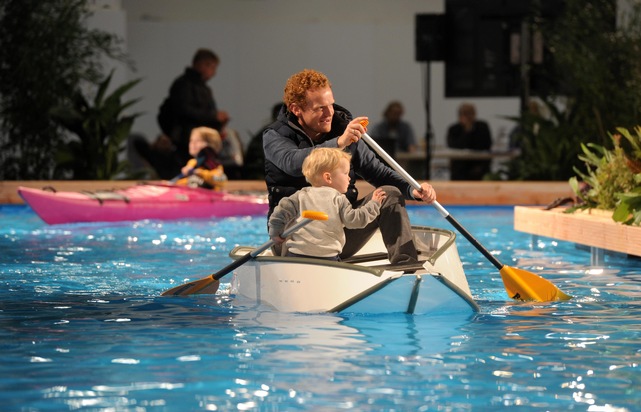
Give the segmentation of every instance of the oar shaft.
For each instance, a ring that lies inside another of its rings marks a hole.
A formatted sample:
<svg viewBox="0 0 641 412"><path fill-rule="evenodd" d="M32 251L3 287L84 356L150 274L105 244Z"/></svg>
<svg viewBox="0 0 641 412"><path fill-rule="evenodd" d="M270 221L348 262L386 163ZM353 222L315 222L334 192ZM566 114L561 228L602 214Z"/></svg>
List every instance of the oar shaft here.
<svg viewBox="0 0 641 412"><path fill-rule="evenodd" d="M269 248L274 245L275 241L270 240L252 251L252 252L246 254L225 267L212 276L213 280L218 280L224 276L228 273L250 260ZM312 219L304 218L288 229L283 232L282 237L285 238L312 221Z"/></svg>
<svg viewBox="0 0 641 412"><path fill-rule="evenodd" d="M419 191L421 191L421 185L408 173L387 153L383 150L373 138L366 133L363 133L361 137L377 154L408 182L414 188Z"/></svg>
<svg viewBox="0 0 641 412"><path fill-rule="evenodd" d="M273 245L274 241L270 240L264 244L231 263L216 273L196 281L189 282L185 284L174 287L162 293L162 296L185 296L200 293L204 293L215 294L218 288L220 278L252 259ZM327 214L323 212L305 210L301 213L303 219L284 232L281 236L285 238L289 236L294 232L314 220L328 220Z"/></svg>
<svg viewBox="0 0 641 412"><path fill-rule="evenodd" d="M449 222L489 260L499 270L504 266L490 253L460 224L456 221L442 205L436 201L433 201L432 204L442 216ZM415 190L422 191L421 185L394 160L388 153L383 150L373 138L366 133L364 133L361 138L386 162L410 184Z"/></svg>
<svg viewBox="0 0 641 412"><path fill-rule="evenodd" d="M220 270L215 274L211 276L213 280L218 280L233 270L237 268L242 265L248 261L253 257L251 253L247 253L240 258L234 261Z"/></svg>
<svg viewBox="0 0 641 412"><path fill-rule="evenodd" d="M525 271L515 269L504 265L486 249L435 200L431 203L443 217L447 220L500 271L508 295L514 299L543 301L548 300L567 300L571 298L549 282L540 277ZM366 133L361 137L372 149L398 173L415 189L420 192L423 188L390 156Z"/></svg>
<svg viewBox="0 0 641 412"><path fill-rule="evenodd" d="M446 220L456 228L468 241L490 261L497 269L501 270L504 265L499 261L484 247L457 221L449 214L445 216ZM437 203L436 201L433 203Z"/></svg>

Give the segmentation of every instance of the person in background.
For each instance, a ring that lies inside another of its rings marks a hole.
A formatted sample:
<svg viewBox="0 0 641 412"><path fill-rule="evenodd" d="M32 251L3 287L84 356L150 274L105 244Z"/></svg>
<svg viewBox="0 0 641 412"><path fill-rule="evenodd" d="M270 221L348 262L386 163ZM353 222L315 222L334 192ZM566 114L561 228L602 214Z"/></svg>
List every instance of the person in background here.
<svg viewBox="0 0 641 412"><path fill-rule="evenodd" d="M524 139L531 138L535 138L538 134L542 124L549 123L548 116L543 116L543 105L539 100L532 98L527 103L527 110L521 113L521 116L516 126L510 131L508 139L508 149L513 151L520 150Z"/></svg>
<svg viewBox="0 0 641 412"><path fill-rule="evenodd" d="M291 235L287 242L287 256L314 257L338 261L346 241L344 228L360 229L364 227L378 217L381 203L385 197L385 191L376 188L369 202L355 209L345 195L349 187L351 154L338 148L318 147L312 151L302 163L302 172L311 187L305 187L291 195L280 200L269 220L269 235L276 244L281 244L286 241L281 236L286 227L294 223L304 210L315 210L327 213L328 221L313 221Z"/></svg>
<svg viewBox="0 0 641 412"><path fill-rule="evenodd" d="M450 126L447 131L447 143L448 147L456 149L468 149L480 151L490 151L492 144L492 140L490 130L486 121L477 120L475 105L468 103L462 103L458 109L458 122ZM482 180L485 174L490 173L491 160L450 160L450 180Z"/></svg>
<svg viewBox="0 0 641 412"><path fill-rule="evenodd" d="M127 158L134 169L138 179L170 179L177 174L180 165L176 163L173 153L173 145L170 139L161 133L151 145L146 137L140 134L132 134L128 137L127 148Z"/></svg>
<svg viewBox="0 0 641 412"><path fill-rule="evenodd" d="M224 127L220 134L224 137L222 150L219 154L219 160L225 169L228 179L233 180L238 180L242 179L242 172L244 168L244 151L242 141L237 131L228 127Z"/></svg>
<svg viewBox="0 0 641 412"><path fill-rule="evenodd" d="M340 257L344 259L356 253L379 228L391 263L396 264L413 264L419 262L404 199L419 199L429 203L436 199L436 193L430 184L423 182L419 193L405 179L392 169L378 160L374 153L360 138L366 130L361 122L368 119L364 116L353 118L350 112L335 103L331 84L325 75L315 70L306 69L293 75L287 80L284 90L284 104L276 121L267 127L263 135L263 144L265 155L265 179L268 190L270 216L282 198L289 196L309 185L302 172L302 163L315 147L324 147L346 149L351 155L350 182L346 195L353 207L357 208L371 200L373 193L359 199L355 182L357 175L375 187L380 187L385 193L379 217L362 229L345 229L346 242Z"/></svg>
<svg viewBox="0 0 641 412"><path fill-rule="evenodd" d="M247 147L245 154L245 166L243 170L243 178L248 180L259 179L264 179L265 175L265 166L263 146L263 133L266 127L276 120L282 106L284 102L277 102L272 106L270 121L256 133L251 139Z"/></svg>
<svg viewBox="0 0 641 412"><path fill-rule="evenodd" d="M219 58L212 50L202 48L197 50L193 57L191 66L186 68L183 74L174 80L170 88L168 97L162 103L157 118L160 127L163 133L170 138L174 146L175 158L179 165L183 165L190 157L188 148L191 130L197 127L204 126L218 130L220 134L229 120L229 114L225 111L219 110L213 96L213 92L206 82L215 76L220 62Z"/></svg>
<svg viewBox="0 0 641 412"><path fill-rule="evenodd" d="M387 148L387 153L393 156L395 152L414 152L417 148L417 142L412 128L410 124L402 119L404 112L404 107L400 101L391 101L387 106L383 114L383 120L373 127L370 134L383 148Z"/></svg>
<svg viewBox="0 0 641 412"><path fill-rule="evenodd" d="M227 180L223 166L219 163L218 155L222 149L222 140L218 131L214 129L206 127L200 127L192 130L190 135L189 146L189 152L192 157L182 169L180 174L171 181L178 185L194 187L200 187L218 190L223 188Z"/></svg>

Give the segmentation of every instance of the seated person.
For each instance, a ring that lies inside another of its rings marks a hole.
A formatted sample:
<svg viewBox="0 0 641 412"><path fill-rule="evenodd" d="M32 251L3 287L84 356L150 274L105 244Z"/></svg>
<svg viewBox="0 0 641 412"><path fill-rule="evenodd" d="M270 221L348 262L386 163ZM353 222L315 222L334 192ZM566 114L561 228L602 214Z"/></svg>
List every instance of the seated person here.
<svg viewBox="0 0 641 412"><path fill-rule="evenodd" d="M277 245L282 245L286 240L280 237L286 228L298 218L303 210L315 210L327 213L330 218L326 221L314 221L292 234L286 244L287 248L286 256L315 257L338 261L346 240L343 228L363 228L378 217L385 192L381 189L376 189L370 201L355 209L345 195L348 189L350 181L349 173L350 169L351 154L338 148L320 148L313 149L303 162L302 171L305 178L312 186L303 188L292 195L281 200L269 219L269 235Z"/></svg>
<svg viewBox="0 0 641 412"><path fill-rule="evenodd" d="M175 155L173 141L166 135L161 133L151 145L144 136L138 135L130 135L128 144L131 148L131 157L140 163L142 158L143 166L148 164L148 169L151 174L150 178L170 179L180 172L180 170L184 163L178 160Z"/></svg>
<svg viewBox="0 0 641 412"><path fill-rule="evenodd" d="M223 165L226 174L229 180L240 180L242 177L242 172L244 164L244 151L242 142L236 130L226 127L224 127L221 132L222 142L222 149L218 153L218 160Z"/></svg>
<svg viewBox="0 0 641 412"><path fill-rule="evenodd" d="M218 154L222 149L222 140L218 131L208 127L198 127L191 130L189 145L189 154L193 156L181 170L181 174L172 179L172 182L178 185L208 188L218 190L223 188L227 180L224 170L218 159Z"/></svg>
<svg viewBox="0 0 641 412"><path fill-rule="evenodd" d="M479 151L489 151L492 145L492 141L490 129L488 123L481 120L477 120L475 105L468 103L463 103L459 106L458 113L458 121L448 128L446 138L448 147L456 149L469 149ZM451 180L482 180L485 175L490 172L491 166L491 160L450 160L450 166Z"/></svg>
<svg viewBox="0 0 641 412"><path fill-rule="evenodd" d="M383 120L372 128L370 135L392 156L397 152L414 152L417 148L417 142L412 128L410 124L402 119L404 112L404 108L401 102L397 101L393 101L388 104L383 114Z"/></svg>

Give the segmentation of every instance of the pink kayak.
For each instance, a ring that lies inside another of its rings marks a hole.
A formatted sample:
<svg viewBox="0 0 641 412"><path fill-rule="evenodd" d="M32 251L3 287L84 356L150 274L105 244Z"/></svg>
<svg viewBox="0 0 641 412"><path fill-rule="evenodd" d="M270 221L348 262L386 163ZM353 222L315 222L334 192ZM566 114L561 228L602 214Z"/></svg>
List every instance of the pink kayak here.
<svg viewBox="0 0 641 412"><path fill-rule="evenodd" d="M170 220L192 218L210 218L267 214L268 204L265 196L235 194L205 189L159 184L142 184L120 190L89 192L58 192L52 189L45 190L22 187L18 187L18 193L27 204L48 224L56 224L80 222L104 222L127 221L147 219Z"/></svg>

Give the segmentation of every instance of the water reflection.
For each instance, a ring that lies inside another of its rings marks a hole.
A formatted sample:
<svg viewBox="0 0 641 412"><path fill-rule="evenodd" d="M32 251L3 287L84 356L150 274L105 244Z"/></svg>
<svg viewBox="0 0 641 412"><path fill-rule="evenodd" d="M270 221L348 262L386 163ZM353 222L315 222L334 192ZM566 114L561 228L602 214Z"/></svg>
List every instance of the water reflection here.
<svg viewBox="0 0 641 412"><path fill-rule="evenodd" d="M471 319L439 319L416 316L397 315L381 316L279 313L263 308L251 308L243 307L230 318L230 326L235 330L237 373L242 377L241 388L226 388L246 402L275 402L291 398L311 406L321 398L326 406L329 399L336 399L335 408L344 407L343 399L348 392L361 391L370 392L372 385L381 388L381 377L391 375L403 379L423 380L433 372L429 366L435 362L442 363L442 356L451 346L463 346L468 339L459 329ZM377 399L385 396L385 391L364 395ZM260 399L255 398L257 391L261 393ZM216 397L208 397L211 403Z"/></svg>
<svg viewBox="0 0 641 412"><path fill-rule="evenodd" d="M639 262L608 255L603 268L589 268L589 254L565 243L539 242L530 250L530 237L513 232L509 214L454 209L458 219L504 262L542 275L574 297L571 301L549 303L515 302L507 297L498 271L460 236L457 245L482 312L468 319L396 315L381 316L277 313L264 308L238 306L227 294L169 299L158 297L162 291L190 276L202 277L228 264L227 250L232 247L229 232L247 244L264 243L264 220L158 224L143 221L133 225L48 228L34 218L2 220L0 227L0 283L0 372L4 410L344 410L499 410L518 405L526 410L638 410L641 379L639 371L641 299ZM417 224L446 226L430 207L412 215Z"/></svg>

